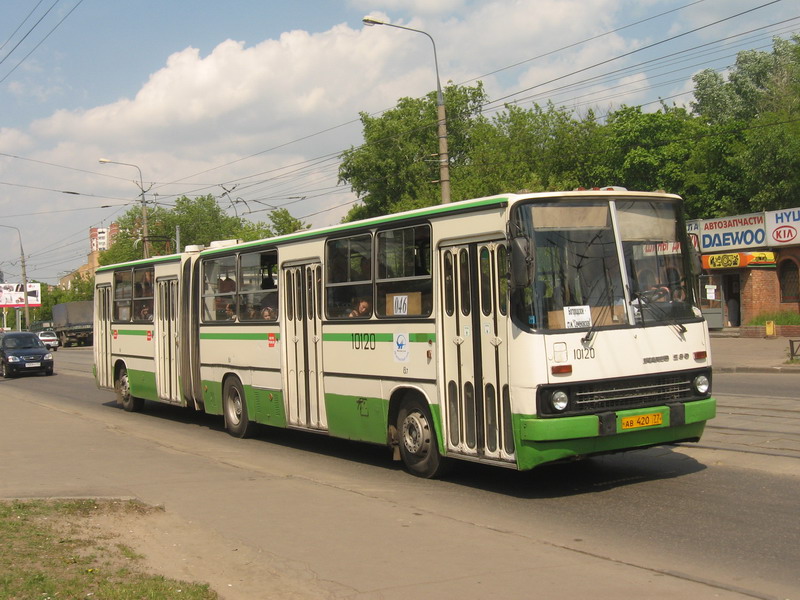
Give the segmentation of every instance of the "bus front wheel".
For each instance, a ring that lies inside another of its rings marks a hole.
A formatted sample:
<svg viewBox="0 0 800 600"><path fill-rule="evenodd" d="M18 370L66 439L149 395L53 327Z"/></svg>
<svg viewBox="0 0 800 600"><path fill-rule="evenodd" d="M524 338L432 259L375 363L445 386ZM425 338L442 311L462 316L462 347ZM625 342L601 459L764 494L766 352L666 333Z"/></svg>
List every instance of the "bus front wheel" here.
<svg viewBox="0 0 800 600"><path fill-rule="evenodd" d="M440 455L429 409L425 403L417 398L405 400L399 411L397 421L397 429L398 443L402 460L409 473L422 478L435 478L443 473L446 465L446 459Z"/></svg>
<svg viewBox="0 0 800 600"><path fill-rule="evenodd" d="M122 367L119 372L115 384L115 388L118 403L122 405L123 409L128 412L137 412L142 410L144 405L144 399L132 396L131 391L130 384L126 368Z"/></svg>
<svg viewBox="0 0 800 600"><path fill-rule="evenodd" d="M235 377L229 377L225 382L223 388L223 410L225 422L225 427L228 433L234 437L243 438L249 437L252 433L254 428L253 423L249 420L247 410L243 388L239 380Z"/></svg>

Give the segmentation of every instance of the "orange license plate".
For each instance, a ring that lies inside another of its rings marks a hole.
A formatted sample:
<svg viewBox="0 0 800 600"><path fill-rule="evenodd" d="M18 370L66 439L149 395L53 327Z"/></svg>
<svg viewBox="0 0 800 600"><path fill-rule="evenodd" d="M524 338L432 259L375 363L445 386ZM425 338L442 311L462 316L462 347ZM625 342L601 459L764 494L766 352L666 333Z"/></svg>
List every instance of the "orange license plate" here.
<svg viewBox="0 0 800 600"><path fill-rule="evenodd" d="M622 429L624 430L661 425L663 422L663 417L662 413L652 413L650 414L645 414L632 417L626 417L622 418Z"/></svg>

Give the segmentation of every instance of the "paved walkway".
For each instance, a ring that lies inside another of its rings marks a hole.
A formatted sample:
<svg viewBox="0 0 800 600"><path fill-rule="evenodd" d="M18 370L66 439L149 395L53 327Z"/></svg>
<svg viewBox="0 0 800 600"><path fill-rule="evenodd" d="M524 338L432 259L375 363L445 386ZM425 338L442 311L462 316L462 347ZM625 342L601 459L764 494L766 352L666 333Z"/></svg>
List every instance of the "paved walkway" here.
<svg viewBox="0 0 800 600"><path fill-rule="evenodd" d="M782 337L756 338L746 338L734 336L724 332L711 332L711 357L714 371L719 372L790 372L800 374L800 360L789 365L789 339Z"/></svg>

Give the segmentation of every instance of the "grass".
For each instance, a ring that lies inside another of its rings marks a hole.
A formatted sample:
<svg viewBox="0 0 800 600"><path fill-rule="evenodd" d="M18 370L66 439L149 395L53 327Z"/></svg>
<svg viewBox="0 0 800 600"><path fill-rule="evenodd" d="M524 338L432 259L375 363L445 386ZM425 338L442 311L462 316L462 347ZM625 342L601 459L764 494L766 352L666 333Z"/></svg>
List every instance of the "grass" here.
<svg viewBox="0 0 800 600"><path fill-rule="evenodd" d="M783 312L767 313L761 314L750 320L747 324L753 326L764 326L767 321L772 321L777 325L800 325L800 314L798 313L787 311L781 311Z"/></svg>
<svg viewBox="0 0 800 600"><path fill-rule="evenodd" d="M218 599L218 595L206 585L173 580L143 572L140 566L143 557L111 535L103 533L92 527L87 527L90 515L103 511L123 511L144 514L157 509L135 502L82 500L48 501L0 501L0 598L11 600L22 599L50 600L87 598L109 600L171 599L206 600Z"/></svg>

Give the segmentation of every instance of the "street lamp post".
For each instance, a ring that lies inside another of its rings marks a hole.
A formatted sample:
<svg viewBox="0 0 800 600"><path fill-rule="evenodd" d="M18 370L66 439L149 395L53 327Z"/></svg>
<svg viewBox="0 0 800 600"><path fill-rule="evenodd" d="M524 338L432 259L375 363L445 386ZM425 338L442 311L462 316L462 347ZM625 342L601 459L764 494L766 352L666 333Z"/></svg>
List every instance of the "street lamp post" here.
<svg viewBox="0 0 800 600"><path fill-rule="evenodd" d="M141 208L143 227L143 250L144 258L149 258L150 254L149 249L149 241L148 220L145 196L145 190L143 184L142 172L139 166L134 164L115 161L105 158L100 158L98 163L105 164L115 164L129 166L136 168L139 174L139 183L137 184L141 193Z"/></svg>
<svg viewBox="0 0 800 600"><path fill-rule="evenodd" d="M382 25L419 33L423 34L429 38L433 46L434 59L436 75L437 99L438 136L439 148L439 163L441 198L441 204L450 203L450 185L449 164L448 145L445 106L440 80L436 47L433 37L425 31L386 22L370 17L363 17L362 22L368 26Z"/></svg>
<svg viewBox="0 0 800 600"><path fill-rule="evenodd" d="M0 227L8 228L16 230L18 235L19 241L21 260L21 267L23 291L26 327L30 327L30 319L27 284L28 286L25 258L20 230L14 226L4 225L0 224Z"/></svg>

